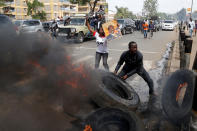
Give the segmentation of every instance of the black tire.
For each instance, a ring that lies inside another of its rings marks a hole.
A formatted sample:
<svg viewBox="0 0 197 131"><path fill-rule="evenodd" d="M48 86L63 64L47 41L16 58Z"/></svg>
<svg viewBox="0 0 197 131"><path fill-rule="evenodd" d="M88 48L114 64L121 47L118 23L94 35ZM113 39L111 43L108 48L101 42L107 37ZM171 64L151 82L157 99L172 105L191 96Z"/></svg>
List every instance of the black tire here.
<svg viewBox="0 0 197 131"><path fill-rule="evenodd" d="M138 95L132 87L127 83L112 73L103 72L101 73L102 77L99 87L98 92L93 98L93 100L98 106L103 107L114 107L119 108L125 110L131 110L135 111L137 108L140 102L139 96Z"/></svg>
<svg viewBox="0 0 197 131"><path fill-rule="evenodd" d="M126 34L126 30L124 29L122 29L122 35L125 35Z"/></svg>
<svg viewBox="0 0 197 131"><path fill-rule="evenodd" d="M77 42L80 43L84 42L84 34L81 32L79 32L77 38Z"/></svg>
<svg viewBox="0 0 197 131"><path fill-rule="evenodd" d="M168 79L165 85L164 86L162 97L162 106L165 113L171 122L172 122L177 125L182 125L180 124L185 123L189 122L188 116L190 115L190 112L192 108L193 98L195 82L194 77L195 79L193 72L192 72L188 70L179 70L172 74ZM179 96L180 93L178 89L182 89L178 87L180 87L180 84L184 84L182 83L187 83L186 88L185 86L186 91L184 95L183 94L183 99L181 102L178 100L181 100Z"/></svg>
<svg viewBox="0 0 197 131"><path fill-rule="evenodd" d="M144 131L145 129L143 124L139 118L136 114L132 112L128 113L129 112L123 112L122 110L111 108L102 108L104 109L100 109L92 113L86 118L84 128L85 126L85 125L89 125L92 129L94 131Z"/></svg>

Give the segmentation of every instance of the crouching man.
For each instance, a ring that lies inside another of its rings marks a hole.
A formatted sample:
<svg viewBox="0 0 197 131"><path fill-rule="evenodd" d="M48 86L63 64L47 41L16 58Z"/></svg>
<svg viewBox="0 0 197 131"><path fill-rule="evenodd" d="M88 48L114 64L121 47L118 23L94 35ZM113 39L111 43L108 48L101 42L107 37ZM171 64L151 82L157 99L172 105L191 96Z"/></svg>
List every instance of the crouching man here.
<svg viewBox="0 0 197 131"><path fill-rule="evenodd" d="M137 49L137 43L133 41L131 42L130 42L128 46L129 50L124 52L123 52L117 65L114 72L116 75L118 71L123 64L124 63L125 63L123 68L119 74L118 75L124 80L125 80L136 73L142 77L147 83L149 87L149 94L152 95L153 95L154 91L153 86L154 86L153 81L150 77L146 70L144 69L143 64L143 56Z"/></svg>

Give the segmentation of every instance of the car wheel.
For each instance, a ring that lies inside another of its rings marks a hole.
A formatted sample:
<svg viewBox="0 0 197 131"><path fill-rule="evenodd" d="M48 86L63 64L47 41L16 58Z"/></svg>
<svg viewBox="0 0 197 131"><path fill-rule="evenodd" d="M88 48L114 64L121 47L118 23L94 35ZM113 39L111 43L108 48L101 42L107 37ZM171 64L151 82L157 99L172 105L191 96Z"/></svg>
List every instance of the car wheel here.
<svg viewBox="0 0 197 131"><path fill-rule="evenodd" d="M78 43L82 43L84 40L84 35L81 31L80 33L79 31L77 39Z"/></svg>
<svg viewBox="0 0 197 131"><path fill-rule="evenodd" d="M112 108L102 108L88 115L86 119L84 125L85 129L90 128L94 131L144 131L145 129L143 123L140 119L135 113L131 112L125 112L121 110Z"/></svg>
<svg viewBox="0 0 197 131"><path fill-rule="evenodd" d="M132 87L127 83L121 79L117 76L112 73L106 72L101 72L101 78L100 82L101 84L99 86L97 95L93 96L93 99L92 99L98 106L103 107L114 107L126 110L136 110L139 104L140 100L138 95Z"/></svg>
<svg viewBox="0 0 197 131"><path fill-rule="evenodd" d="M122 31L122 35L125 35L126 34L126 30L124 28Z"/></svg>

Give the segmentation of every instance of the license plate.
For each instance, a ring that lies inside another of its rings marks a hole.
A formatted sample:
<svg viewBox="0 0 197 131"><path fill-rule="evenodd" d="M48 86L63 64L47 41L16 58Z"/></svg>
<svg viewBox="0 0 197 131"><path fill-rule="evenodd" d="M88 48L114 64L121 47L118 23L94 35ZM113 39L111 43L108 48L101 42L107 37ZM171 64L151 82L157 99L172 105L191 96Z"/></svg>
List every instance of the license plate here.
<svg viewBox="0 0 197 131"><path fill-rule="evenodd" d="M68 36L68 34L59 33L58 36Z"/></svg>

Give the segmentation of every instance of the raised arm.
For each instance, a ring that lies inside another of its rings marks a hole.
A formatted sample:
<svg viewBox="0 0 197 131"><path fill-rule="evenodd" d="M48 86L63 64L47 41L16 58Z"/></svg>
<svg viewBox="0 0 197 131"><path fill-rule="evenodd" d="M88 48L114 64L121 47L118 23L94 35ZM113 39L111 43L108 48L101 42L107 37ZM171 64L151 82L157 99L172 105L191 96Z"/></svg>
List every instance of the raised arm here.
<svg viewBox="0 0 197 131"><path fill-rule="evenodd" d="M91 33L94 33L96 31L92 29L89 22L87 16L86 19L86 25Z"/></svg>

